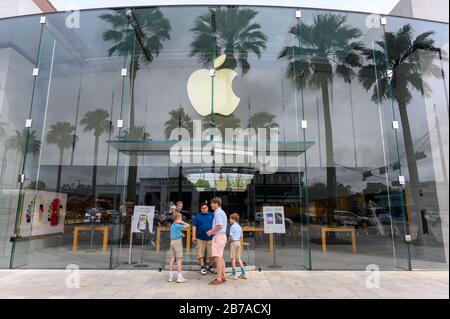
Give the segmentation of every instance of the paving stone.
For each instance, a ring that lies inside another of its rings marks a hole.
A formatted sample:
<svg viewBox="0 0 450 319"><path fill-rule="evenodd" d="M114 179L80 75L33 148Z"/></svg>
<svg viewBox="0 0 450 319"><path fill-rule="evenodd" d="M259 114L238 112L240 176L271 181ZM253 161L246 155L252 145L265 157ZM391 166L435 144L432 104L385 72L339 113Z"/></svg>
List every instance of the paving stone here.
<svg viewBox="0 0 450 319"><path fill-rule="evenodd" d="M167 282L168 272L125 270L86 270L80 271L80 288L70 289L66 286L67 273L63 270L0 270L0 298L42 298L61 299L68 298L72 299L97 298L101 299L120 298L181 298L190 299L198 298L235 299L258 298L328 298L332 299L339 298L449 298L448 271L424 271L412 272L388 271L380 273L380 287L371 289L366 286L367 273L358 271L319 271L249 272L249 280L229 280L226 284L218 286L209 286L208 281L213 280L213 276L203 276L196 272L185 272L184 276L190 281L180 284Z"/></svg>

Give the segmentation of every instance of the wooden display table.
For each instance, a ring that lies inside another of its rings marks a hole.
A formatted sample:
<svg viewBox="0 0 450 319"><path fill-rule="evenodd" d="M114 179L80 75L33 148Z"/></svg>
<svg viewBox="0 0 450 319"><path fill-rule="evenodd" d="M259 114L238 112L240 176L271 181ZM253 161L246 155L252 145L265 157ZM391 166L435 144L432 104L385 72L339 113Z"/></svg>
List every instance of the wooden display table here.
<svg viewBox="0 0 450 319"><path fill-rule="evenodd" d="M109 237L109 231L113 229L111 225L77 225L74 227L73 246L73 252L76 252L78 249L78 235L79 231L102 231L103 233L103 243L102 248L103 252L106 252L108 247Z"/></svg>
<svg viewBox="0 0 450 319"><path fill-rule="evenodd" d="M166 226L158 226L157 228L156 239L156 251L160 253L161 243L161 232L166 231L170 231L170 227ZM243 234L246 232L264 232L264 227L243 226L245 227L242 227ZM189 252L191 247L191 227L190 227L185 230L186 234L186 248L187 252ZM273 234L269 234L269 249L271 253L273 250L274 243L274 239ZM241 239L241 244L243 245L244 236L242 236Z"/></svg>
<svg viewBox="0 0 450 319"><path fill-rule="evenodd" d="M241 238L241 246L243 247L244 236L245 232L264 232L264 227L245 226L243 226L242 229L243 234ZM274 240L273 233L270 233L269 236L269 248L270 252L273 252L274 242Z"/></svg>
<svg viewBox="0 0 450 319"><path fill-rule="evenodd" d="M159 226L157 227L156 240L156 251L159 252L160 252L161 242L161 232L166 231L170 231L170 227L168 226ZM186 251L189 252L191 247L191 227L186 228L188 229L182 230L186 232Z"/></svg>
<svg viewBox="0 0 450 319"><path fill-rule="evenodd" d="M355 253L356 251L356 233L355 228L345 227L321 227L322 247L323 254L324 253L326 253L326 238L327 232L349 232L351 233L352 247L352 252Z"/></svg>

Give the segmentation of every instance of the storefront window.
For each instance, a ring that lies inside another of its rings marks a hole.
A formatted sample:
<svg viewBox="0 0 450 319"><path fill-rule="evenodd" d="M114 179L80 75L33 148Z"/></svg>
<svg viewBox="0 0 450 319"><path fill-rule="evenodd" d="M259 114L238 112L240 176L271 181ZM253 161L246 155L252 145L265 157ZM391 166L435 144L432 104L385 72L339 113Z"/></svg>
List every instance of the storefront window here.
<svg viewBox="0 0 450 319"><path fill-rule="evenodd" d="M399 269L448 267L448 136L448 77L448 30L449 25L387 16L386 26L368 14L309 9L298 12L293 8L222 6L174 6L102 10L48 14L44 22L39 15L0 20L0 149L3 154L0 179L0 267L63 268L72 263L82 268L138 268L161 269L167 268L171 212L180 200L182 217L191 224L202 204L219 195L227 214L238 213L244 233L242 258L249 269L365 269L369 264L384 269ZM186 269L199 269L191 231L183 239ZM134 227L145 220L150 227Z"/></svg>

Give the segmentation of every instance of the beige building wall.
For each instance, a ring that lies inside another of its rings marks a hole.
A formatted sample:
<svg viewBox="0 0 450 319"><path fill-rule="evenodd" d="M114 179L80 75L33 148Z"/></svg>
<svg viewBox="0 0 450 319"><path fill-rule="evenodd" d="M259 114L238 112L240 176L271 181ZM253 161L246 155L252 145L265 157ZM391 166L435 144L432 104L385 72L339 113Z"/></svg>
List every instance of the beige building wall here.
<svg viewBox="0 0 450 319"><path fill-rule="evenodd" d="M0 0L0 18L7 17L22 15L40 13L41 11L32 0Z"/></svg>
<svg viewBox="0 0 450 319"><path fill-rule="evenodd" d="M449 23L449 4L448 0L400 0L398 4L394 8L391 12L392 15L396 15L431 20L439 21Z"/></svg>

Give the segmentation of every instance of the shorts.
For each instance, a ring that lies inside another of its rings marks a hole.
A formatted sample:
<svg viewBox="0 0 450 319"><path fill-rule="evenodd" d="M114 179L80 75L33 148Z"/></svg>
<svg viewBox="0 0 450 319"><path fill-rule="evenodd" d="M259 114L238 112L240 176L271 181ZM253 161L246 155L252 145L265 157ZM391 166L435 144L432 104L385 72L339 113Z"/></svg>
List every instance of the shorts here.
<svg viewBox="0 0 450 319"><path fill-rule="evenodd" d="M174 258L181 259L183 256L183 244L181 239L177 240L171 240L170 244L170 248L169 253L170 258Z"/></svg>
<svg viewBox="0 0 450 319"><path fill-rule="evenodd" d="M197 239L196 247L197 257L200 258L204 258L206 252L208 257L213 257L212 254L212 240L203 240Z"/></svg>
<svg viewBox="0 0 450 319"><path fill-rule="evenodd" d="M227 238L226 234L220 234L215 236L214 236L212 240L212 256L215 257L223 257L224 248L225 248L227 242Z"/></svg>
<svg viewBox="0 0 450 319"><path fill-rule="evenodd" d="M241 257L241 246L240 241L234 241L230 243L230 258L233 259L240 259Z"/></svg>

